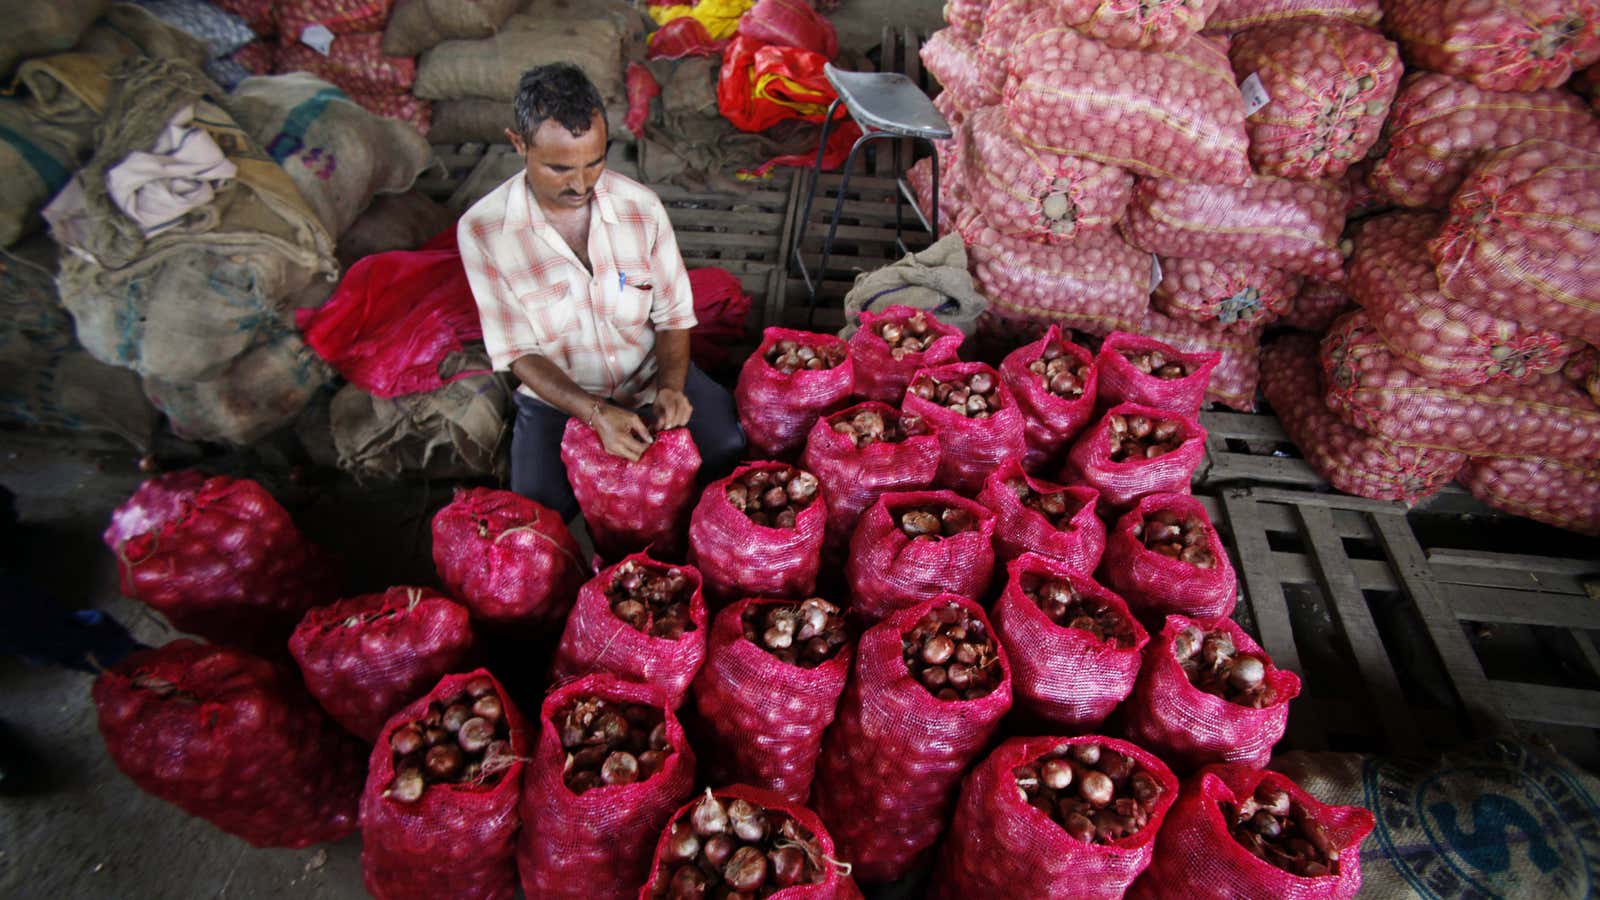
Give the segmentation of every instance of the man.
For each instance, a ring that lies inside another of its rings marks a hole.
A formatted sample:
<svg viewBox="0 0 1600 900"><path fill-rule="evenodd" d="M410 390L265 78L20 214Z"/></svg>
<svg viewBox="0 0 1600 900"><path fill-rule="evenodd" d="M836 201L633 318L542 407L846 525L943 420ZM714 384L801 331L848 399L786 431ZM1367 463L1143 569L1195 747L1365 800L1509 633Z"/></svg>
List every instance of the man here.
<svg viewBox="0 0 1600 900"><path fill-rule="evenodd" d="M567 418L574 417L594 428L608 453L637 461L652 442L652 432L686 425L702 455L702 472L721 474L739 460L746 442L730 395L689 362L689 329L696 325L691 287L664 207L653 191L605 168L608 134L600 93L577 66L555 63L530 70L522 75L515 104L516 129L505 132L526 167L475 204L457 225L460 249L483 325L485 343L497 370L509 369L520 380L510 462L512 489L571 518L579 511L558 452Z"/></svg>

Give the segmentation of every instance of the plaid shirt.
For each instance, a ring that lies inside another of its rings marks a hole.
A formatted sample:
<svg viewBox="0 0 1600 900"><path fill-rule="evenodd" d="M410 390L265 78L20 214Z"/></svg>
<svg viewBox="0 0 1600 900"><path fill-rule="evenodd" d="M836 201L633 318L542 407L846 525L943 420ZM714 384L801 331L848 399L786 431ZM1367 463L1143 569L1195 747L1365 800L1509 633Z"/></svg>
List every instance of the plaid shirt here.
<svg viewBox="0 0 1600 900"><path fill-rule="evenodd" d="M588 243L592 275L547 220L519 172L475 204L460 218L457 233L462 258L480 315L486 346L496 370L506 370L520 357L534 353L553 361L583 390L629 407L654 402L657 363L653 352L657 330L690 329L696 324L691 287L665 207L651 190L609 170L595 184ZM524 385L519 390L536 399L543 399Z"/></svg>

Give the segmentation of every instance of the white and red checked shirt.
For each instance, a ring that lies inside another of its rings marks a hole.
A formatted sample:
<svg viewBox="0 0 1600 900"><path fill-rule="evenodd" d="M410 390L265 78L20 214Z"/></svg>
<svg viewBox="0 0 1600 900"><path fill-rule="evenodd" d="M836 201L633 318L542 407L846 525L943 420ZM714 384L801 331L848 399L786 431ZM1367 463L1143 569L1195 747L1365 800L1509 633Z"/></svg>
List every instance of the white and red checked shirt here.
<svg viewBox="0 0 1600 900"><path fill-rule="evenodd" d="M494 369L506 370L523 355L538 354L557 364L581 389L628 407L654 402L657 363L653 352L657 330L689 329L696 324L691 287L665 207L651 190L621 175L606 170L594 186L588 242L589 272L546 218L519 172L472 206L457 223L458 242ZM525 385L519 390L543 401Z"/></svg>

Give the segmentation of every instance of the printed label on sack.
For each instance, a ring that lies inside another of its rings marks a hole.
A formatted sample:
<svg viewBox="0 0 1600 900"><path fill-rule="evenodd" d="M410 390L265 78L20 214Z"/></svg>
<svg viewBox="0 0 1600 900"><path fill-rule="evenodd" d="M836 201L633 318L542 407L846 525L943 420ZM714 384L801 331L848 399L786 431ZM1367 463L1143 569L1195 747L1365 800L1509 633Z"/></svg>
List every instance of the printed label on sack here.
<svg viewBox="0 0 1600 900"><path fill-rule="evenodd" d="M331 45L335 37L334 33L322 24L313 24L308 26L301 32L299 41L325 56L329 55L331 51Z"/></svg>
<svg viewBox="0 0 1600 900"><path fill-rule="evenodd" d="M1269 104L1271 99L1261 82L1258 74L1253 73L1240 83L1240 89L1245 103L1246 115L1252 115Z"/></svg>
<svg viewBox="0 0 1600 900"><path fill-rule="evenodd" d="M1151 253L1150 292L1154 292L1162 281L1163 277L1163 272L1157 255Z"/></svg>

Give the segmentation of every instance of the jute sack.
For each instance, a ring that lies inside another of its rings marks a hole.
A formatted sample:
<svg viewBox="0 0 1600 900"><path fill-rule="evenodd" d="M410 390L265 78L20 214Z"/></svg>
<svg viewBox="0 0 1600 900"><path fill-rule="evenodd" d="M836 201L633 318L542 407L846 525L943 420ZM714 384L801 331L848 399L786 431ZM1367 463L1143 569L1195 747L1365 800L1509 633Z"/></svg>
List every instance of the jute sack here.
<svg viewBox="0 0 1600 900"><path fill-rule="evenodd" d="M172 61L186 62L198 68L204 66L211 56L209 49L198 39L166 23L144 8L131 3L114 3L98 21L86 32L73 51L97 57L112 64L142 57Z"/></svg>
<svg viewBox="0 0 1600 900"><path fill-rule="evenodd" d="M379 117L358 106L336 87L305 72L284 75L248 78L221 104L266 152L286 170L329 234L342 235L377 194L407 191L433 158L429 144L416 130L397 120Z"/></svg>
<svg viewBox="0 0 1600 900"><path fill-rule="evenodd" d="M839 336L847 338L856 331L863 311L878 312L891 305L904 305L933 312L941 322L957 327L968 336L975 334L977 318L988 306L987 300L978 292L968 271L964 245L960 236L951 234L931 246L872 272L859 275L844 300L846 324Z"/></svg>
<svg viewBox="0 0 1600 900"><path fill-rule="evenodd" d="M521 0L400 0L393 9L385 29L382 47L385 54L395 56L416 56L446 40L474 40L492 36L521 4Z"/></svg>
<svg viewBox="0 0 1600 900"><path fill-rule="evenodd" d="M166 414L175 433L188 439L239 444L250 444L293 422L318 390L332 378L333 370L293 332L286 330L255 345L233 360L217 377L197 382L183 382L147 377L143 386L148 399Z"/></svg>
<svg viewBox="0 0 1600 900"><path fill-rule="evenodd" d="M75 45L94 20L101 16L110 4L107 0L52 0L46 3L35 0L0 0L0 20L6 24L0 31L0 77L9 77L20 61L33 57L69 49Z"/></svg>
<svg viewBox="0 0 1600 900"><path fill-rule="evenodd" d="M505 143L505 129L514 125L514 112L511 100L465 98L454 100L436 102L433 108L433 118L428 137L434 144L451 144L468 142ZM624 123L627 111L625 104L607 103L606 114L610 135L620 137L625 136Z"/></svg>
<svg viewBox="0 0 1600 900"><path fill-rule="evenodd" d="M448 209L420 192L414 190L403 193L379 195L340 237L336 246L336 254L342 270L367 256L388 251L416 249L452 225L455 217Z"/></svg>

